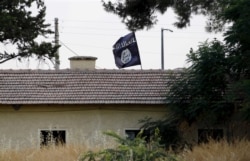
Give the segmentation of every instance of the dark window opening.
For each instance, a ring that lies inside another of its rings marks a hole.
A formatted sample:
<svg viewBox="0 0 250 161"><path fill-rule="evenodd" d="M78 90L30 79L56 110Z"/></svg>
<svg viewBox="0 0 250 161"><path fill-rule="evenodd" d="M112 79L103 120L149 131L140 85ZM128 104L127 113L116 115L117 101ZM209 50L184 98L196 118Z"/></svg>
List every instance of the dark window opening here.
<svg viewBox="0 0 250 161"><path fill-rule="evenodd" d="M56 146L60 145L64 145L66 142L66 131L64 130L41 130L40 133L40 147L55 145Z"/></svg>
<svg viewBox="0 0 250 161"><path fill-rule="evenodd" d="M137 129L139 130L125 130L125 132L127 139L134 140L140 132L142 130ZM150 134L148 130L144 130L142 136L143 139L145 136L145 141L148 143L150 140Z"/></svg>
<svg viewBox="0 0 250 161"><path fill-rule="evenodd" d="M198 143L208 143L210 139L218 141L223 138L223 129L198 129Z"/></svg>

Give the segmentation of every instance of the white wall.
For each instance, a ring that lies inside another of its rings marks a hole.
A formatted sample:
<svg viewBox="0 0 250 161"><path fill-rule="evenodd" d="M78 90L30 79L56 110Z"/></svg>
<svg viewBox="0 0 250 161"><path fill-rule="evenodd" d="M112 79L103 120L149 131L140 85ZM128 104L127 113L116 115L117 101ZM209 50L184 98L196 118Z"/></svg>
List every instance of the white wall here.
<svg viewBox="0 0 250 161"><path fill-rule="evenodd" d="M135 129L141 126L137 121L146 117L146 116L158 119L162 118L166 113L166 108L163 106L156 106L152 105L148 106L142 105L103 105L96 106L92 105L85 106L81 105L70 106L66 105L37 105L35 106L27 105L22 107L18 110L14 110L12 106L0 106L0 148L17 148L36 147L40 147L40 130L52 129L53 130L66 130L66 144L82 144L89 148L99 147L99 148L108 146L113 143L108 140L107 136L103 135L102 132L110 130L117 132L123 136L125 129Z"/></svg>

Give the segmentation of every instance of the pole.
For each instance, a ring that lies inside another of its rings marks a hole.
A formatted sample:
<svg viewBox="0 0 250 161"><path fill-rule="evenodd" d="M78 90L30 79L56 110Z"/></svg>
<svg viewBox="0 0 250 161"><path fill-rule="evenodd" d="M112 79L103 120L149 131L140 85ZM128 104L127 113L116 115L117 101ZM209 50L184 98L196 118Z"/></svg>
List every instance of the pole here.
<svg viewBox="0 0 250 161"><path fill-rule="evenodd" d="M174 32L172 30L168 29L161 28L161 69L164 70L164 30L166 30L172 32Z"/></svg>
<svg viewBox="0 0 250 161"><path fill-rule="evenodd" d="M59 46L59 37L58 22L58 18L55 18L55 45L58 46ZM58 48L55 54L55 69L58 70L59 70L59 63L60 65L59 58L59 50Z"/></svg>
<svg viewBox="0 0 250 161"><path fill-rule="evenodd" d="M164 29L161 29L161 69L164 70L164 35L162 34L164 34L163 30L164 32Z"/></svg>

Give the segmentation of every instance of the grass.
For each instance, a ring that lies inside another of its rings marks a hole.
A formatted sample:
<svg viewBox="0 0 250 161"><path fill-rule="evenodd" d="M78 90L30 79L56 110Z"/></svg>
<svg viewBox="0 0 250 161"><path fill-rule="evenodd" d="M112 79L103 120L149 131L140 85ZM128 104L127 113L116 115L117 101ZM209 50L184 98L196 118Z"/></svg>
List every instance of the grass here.
<svg viewBox="0 0 250 161"><path fill-rule="evenodd" d="M227 143L229 142L223 141L219 142L211 141L207 144L201 144L193 147L192 150L185 150L178 155L178 161L250 161L250 153L248 152L250 148L250 141L242 140L238 140L231 143ZM34 149L12 150L0 150L0 161L77 161L80 155L88 151L84 146L70 145L67 146L51 147L52 148Z"/></svg>
<svg viewBox="0 0 250 161"><path fill-rule="evenodd" d="M237 140L232 143L228 143L226 140L218 142L214 141L211 141L207 144L201 144L197 146L193 147L193 149L191 150L184 151L181 156L181 160L184 161L250 161L250 155L249 151L250 147L250 141L242 140Z"/></svg>
<svg viewBox="0 0 250 161"><path fill-rule="evenodd" d="M86 148L82 146L75 146L69 145L67 146L60 146L47 148L39 149L31 149L17 150L19 151L13 150L8 150L0 151L0 161L77 161L79 156L81 155L83 151L86 151Z"/></svg>

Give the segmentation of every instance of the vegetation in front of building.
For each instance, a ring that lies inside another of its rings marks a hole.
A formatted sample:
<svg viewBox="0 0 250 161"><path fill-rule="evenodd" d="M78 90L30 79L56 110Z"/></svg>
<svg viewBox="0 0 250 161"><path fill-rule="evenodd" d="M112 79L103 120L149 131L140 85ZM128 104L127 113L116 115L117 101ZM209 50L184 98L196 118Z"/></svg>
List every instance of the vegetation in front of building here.
<svg viewBox="0 0 250 161"><path fill-rule="evenodd" d="M106 149L96 152L92 152L90 151L82 156L80 160L81 161L94 161L98 160L103 161L149 161L157 160L168 161L177 161L177 159L174 155L167 152L166 152L164 147L160 143L160 134L158 129L156 129L153 136L147 141L146 136L143 136L143 130L138 134L136 138L132 140L128 138L124 138L120 136L113 132L105 132L106 135L110 136L116 140L117 144L116 148Z"/></svg>
<svg viewBox="0 0 250 161"><path fill-rule="evenodd" d="M17 149L19 150L11 149L0 149L0 161L46 161L50 160L57 161L77 161L90 160L101 161L101 159L108 161L117 160L121 159L123 155L124 160L130 160L133 155L133 161L146 161L145 158L146 157L153 159L149 161L156 161L162 160L171 161L223 161L250 160L250 154L248 151L250 148L250 141L242 139L243 140L235 140L229 143L228 141L224 140L217 141L211 140L205 144L200 144L192 147L192 149L186 148L176 153L170 150L166 151L164 149L159 142L160 137L155 138L156 141L151 145L145 146L145 139L137 137L134 141L125 140L120 136L112 132L106 133L117 141L117 145L110 149L92 149L92 152L89 152L85 145L69 145L69 144L62 146L53 146L41 149L37 148L28 149ZM132 149L133 153L129 150ZM124 141L127 143L122 143ZM151 146L151 148L147 147Z"/></svg>

